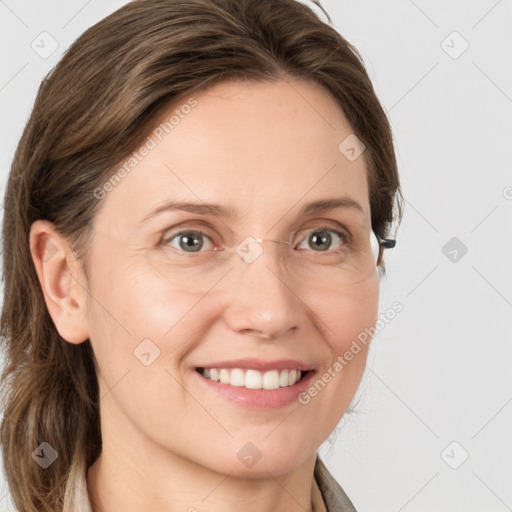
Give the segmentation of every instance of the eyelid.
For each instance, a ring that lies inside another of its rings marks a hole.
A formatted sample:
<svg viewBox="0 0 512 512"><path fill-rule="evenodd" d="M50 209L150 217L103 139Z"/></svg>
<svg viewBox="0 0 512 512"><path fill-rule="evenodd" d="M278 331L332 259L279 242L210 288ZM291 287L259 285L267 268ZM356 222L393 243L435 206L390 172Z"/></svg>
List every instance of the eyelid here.
<svg viewBox="0 0 512 512"><path fill-rule="evenodd" d="M194 219L192 218L178 223L167 228L163 231L164 237L167 232L177 230L180 226L184 226L184 229L188 229L195 230L196 228L190 226L198 225L202 227L197 229L200 231L203 227L217 231L213 223L207 220L202 219ZM350 230L342 221L331 218L317 218L315 219L307 219L304 221L300 221L300 223L319 223L321 228L326 228L325 223L331 223L344 230L350 235ZM317 226L299 228L295 233L299 233L305 230L315 229L313 228ZM228 226L227 226L229 233L233 235L236 233ZM292 229L298 225L299 221L293 223Z"/></svg>
<svg viewBox="0 0 512 512"><path fill-rule="evenodd" d="M213 237L207 233L208 230L214 230L213 226L208 222L193 220L191 221L187 221L181 222L168 228L163 231L162 237L162 241L166 242L170 239L180 234L194 232L199 232L212 239Z"/></svg>
<svg viewBox="0 0 512 512"><path fill-rule="evenodd" d="M350 230L342 223L338 221L332 220L325 220L319 219L321 220L314 221L318 223L317 224L307 227L299 229L296 233L300 233L304 231L323 230L330 230L339 231L346 235L348 239L351 235ZM334 224L329 227L328 223Z"/></svg>

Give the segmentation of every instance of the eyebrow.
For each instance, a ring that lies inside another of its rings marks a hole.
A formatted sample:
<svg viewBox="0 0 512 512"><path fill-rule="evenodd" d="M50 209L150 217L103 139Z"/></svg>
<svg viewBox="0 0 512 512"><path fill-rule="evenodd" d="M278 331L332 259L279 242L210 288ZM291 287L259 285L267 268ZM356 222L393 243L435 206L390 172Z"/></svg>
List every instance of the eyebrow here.
<svg viewBox="0 0 512 512"><path fill-rule="evenodd" d="M236 218L237 214L236 210L230 207L214 204L198 203L172 200L161 205L148 213L141 221L142 223L159 214L165 211L183 211L203 215L211 215L228 220ZM299 216L303 216L312 215L339 208L353 209L364 215L364 210L358 202L348 197L343 197L339 198L328 198L311 202L304 205L299 212Z"/></svg>

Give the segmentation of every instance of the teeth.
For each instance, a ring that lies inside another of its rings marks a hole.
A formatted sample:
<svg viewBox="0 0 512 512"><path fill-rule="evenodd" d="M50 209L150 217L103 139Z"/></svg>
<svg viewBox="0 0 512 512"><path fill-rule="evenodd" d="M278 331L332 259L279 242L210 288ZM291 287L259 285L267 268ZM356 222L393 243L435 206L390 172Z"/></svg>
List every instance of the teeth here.
<svg viewBox="0 0 512 512"><path fill-rule="evenodd" d="M231 372L230 379L228 383L233 386L244 386L245 384L245 376L243 371L239 369L232 369Z"/></svg>
<svg viewBox="0 0 512 512"><path fill-rule="evenodd" d="M225 384L229 384L230 382L230 376L228 370L222 369L220 371L220 382Z"/></svg>
<svg viewBox="0 0 512 512"><path fill-rule="evenodd" d="M231 369L215 368L209 369L202 369L201 372L203 376L212 380L238 387L245 387L249 389L261 389L270 390L293 385L300 380L302 373L300 370L273 370L265 372L261 372L257 370L251 369L246 370L237 368Z"/></svg>
<svg viewBox="0 0 512 512"><path fill-rule="evenodd" d="M247 370L245 375L245 379L244 386L250 389L261 389L263 385L262 384L263 377L260 371L254 370Z"/></svg>
<svg viewBox="0 0 512 512"><path fill-rule="evenodd" d="M279 372L276 370L272 370L274 371L269 371L263 374L263 389L278 389L280 386L279 376Z"/></svg>

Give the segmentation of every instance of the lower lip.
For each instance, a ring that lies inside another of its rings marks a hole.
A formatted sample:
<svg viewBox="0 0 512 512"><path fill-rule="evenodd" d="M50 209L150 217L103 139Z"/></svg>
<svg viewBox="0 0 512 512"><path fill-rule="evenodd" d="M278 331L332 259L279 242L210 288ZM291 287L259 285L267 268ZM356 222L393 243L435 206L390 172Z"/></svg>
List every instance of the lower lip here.
<svg viewBox="0 0 512 512"><path fill-rule="evenodd" d="M223 397L235 403L249 408L258 409L277 409L289 405L295 401L298 403L298 395L306 390L309 386L315 372L310 370L294 385L271 390L257 389L251 389L241 386L233 386L209 379L204 376L195 370L194 372L202 382L214 391Z"/></svg>

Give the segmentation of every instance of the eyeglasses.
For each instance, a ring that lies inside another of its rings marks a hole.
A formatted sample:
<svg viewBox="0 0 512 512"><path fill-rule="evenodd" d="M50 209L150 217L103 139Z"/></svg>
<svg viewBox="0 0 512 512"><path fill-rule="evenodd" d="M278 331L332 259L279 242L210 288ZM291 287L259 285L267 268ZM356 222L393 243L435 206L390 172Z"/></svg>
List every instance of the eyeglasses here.
<svg viewBox="0 0 512 512"><path fill-rule="evenodd" d="M207 233L193 229L179 231L168 237L159 251L147 251L151 266L161 276L166 278L176 286L192 292L208 290L231 271L236 269L235 275L240 278L247 272L251 272L251 267L258 268L257 272L266 265L289 282L294 280L302 286L311 286L332 289L354 285L370 278L377 272L379 259L383 250L395 247L396 240L382 238L372 230L361 227L348 231L343 231L330 227L304 229L305 234L298 237L298 242L265 239L248 236L235 246L223 245L221 249L211 249L203 250L205 243L196 241L204 237L208 239L214 238ZM310 246L322 249L326 245L341 245L340 249L319 252ZM184 241L175 245L170 245L171 241L180 240ZM211 245L218 245L218 236ZM266 245L265 242L275 242L274 246ZM336 244L339 238L342 244Z"/></svg>
<svg viewBox="0 0 512 512"><path fill-rule="evenodd" d="M394 248L396 244L396 240L392 239L385 239L381 238L378 234L373 231L372 231L375 236L377 239L379 246L383 248L383 249L390 248Z"/></svg>
<svg viewBox="0 0 512 512"><path fill-rule="evenodd" d="M379 236L375 231L372 231L371 245L372 249L372 253L374 257L376 265L380 254L381 247L383 249L390 248L394 248L396 244L396 240L392 239L384 239ZM271 242L290 244L290 242L275 240L256 238L253 240L259 243L266 241L273 241Z"/></svg>
<svg viewBox="0 0 512 512"><path fill-rule="evenodd" d="M384 249L389 249L394 248L396 244L396 240L394 239L387 239L381 238L378 234L373 231L372 232L373 234L378 243L378 245L376 257L376 264L378 264L381 253Z"/></svg>

